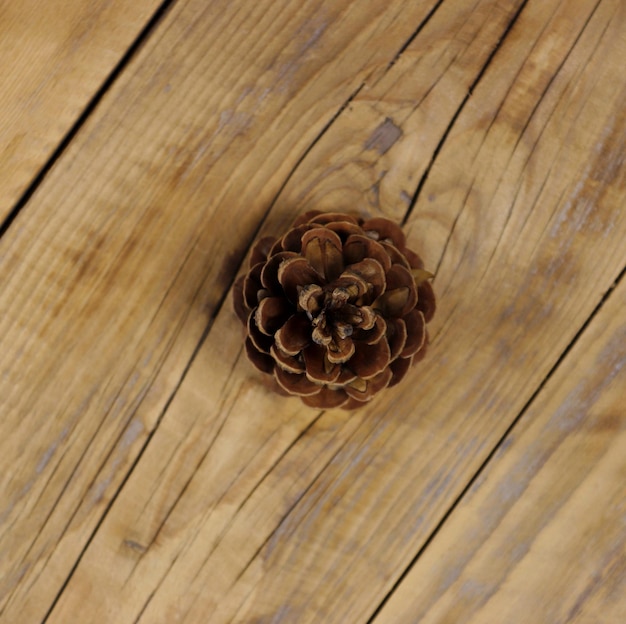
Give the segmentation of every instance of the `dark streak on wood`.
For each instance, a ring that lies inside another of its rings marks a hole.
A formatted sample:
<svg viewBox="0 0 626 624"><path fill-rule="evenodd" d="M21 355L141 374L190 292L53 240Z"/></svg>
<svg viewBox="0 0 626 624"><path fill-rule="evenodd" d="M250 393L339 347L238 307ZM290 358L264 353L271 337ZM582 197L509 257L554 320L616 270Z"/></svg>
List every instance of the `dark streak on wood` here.
<svg viewBox="0 0 626 624"><path fill-rule="evenodd" d="M132 59L162 21L174 4L176 0L164 0L124 55L89 102L83 111L29 185L15 205L0 225L0 238L4 235L41 184L54 165L60 158L79 131Z"/></svg>
<svg viewBox="0 0 626 624"><path fill-rule="evenodd" d="M396 590L401 584L417 561L437 536L455 510L481 477L496 454L500 452L521 420L528 411L561 364L577 343L589 325L600 311L613 291L626 275L626 267L624 267L620 274L596 307L551 368L549 372L536 389L501 437L494 445L489 453L463 489L450 505L446 512L426 539L410 563L396 581L367 621L367 624L374 624L376 618Z"/></svg>
<svg viewBox="0 0 626 624"><path fill-rule="evenodd" d="M383 123L379 125L365 143L364 150L376 150L382 156L402 137L403 133L402 129L394 123L392 119L386 118Z"/></svg>
<svg viewBox="0 0 626 624"><path fill-rule="evenodd" d="M148 547L143 545L138 542L131 539L124 539L123 542L124 545L132 550L143 554L147 551Z"/></svg>
<svg viewBox="0 0 626 624"><path fill-rule="evenodd" d="M498 43L491 52L482 68L470 86L467 94L454 114L442 135L441 139L434 150L430 161L418 183L410 205L403 219L402 224L406 225L415 206L437 158L452 129L475 89L494 59L502 44L518 19L521 13L528 3L528 0L523 0L506 27Z"/></svg>

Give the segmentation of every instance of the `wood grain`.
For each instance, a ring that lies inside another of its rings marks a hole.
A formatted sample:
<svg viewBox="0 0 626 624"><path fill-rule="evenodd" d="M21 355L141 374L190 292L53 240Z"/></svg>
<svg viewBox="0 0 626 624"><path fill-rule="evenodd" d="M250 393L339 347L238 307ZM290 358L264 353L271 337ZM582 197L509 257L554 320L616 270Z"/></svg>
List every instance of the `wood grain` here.
<svg viewBox="0 0 626 624"><path fill-rule="evenodd" d="M40 621L50 609L154 428L167 432L171 424L160 426L162 415L198 343L230 285L235 270L266 210L290 171L329 121L370 74L390 64L435 2L408 6L402 2L372 1L367 12L355 10L356 2L312 2L298 8L267 1L249 4L192 1L177 3L104 98L0 242L0 303L2 434L0 439L2 507L1 511L0 620L7 623ZM86 621L106 620L110 602L101 614L93 610Z"/></svg>
<svg viewBox="0 0 626 624"><path fill-rule="evenodd" d="M411 380L353 416L336 410L317 415L296 402L269 395L241 354L241 332L232 312L223 307L152 438L89 546L50 616L49 622L64 622L71 617L120 622L366 622L551 369L626 264L625 173L622 164L625 124L623 70L610 61L626 54L623 5L617 0L552 2L492 3L443 3L402 56L389 70L372 73L378 105L358 105L362 89L300 163L284 188L266 222L267 231L293 218L293 208L351 204L384 170L385 198L417 197L409 222L410 240L438 270L436 282L440 303L430 358ZM426 41L440 41L444 22L436 16L459 16L459 23L447 24L452 34L474 25L464 36L487 54L477 61L450 34L455 59L428 70L445 46L431 53ZM432 162L414 171L415 161L400 157L420 148L421 129L441 109L448 111L447 124L437 121L441 139L429 138ZM394 117L414 99L416 84L433 94L426 110ZM437 75L455 89L432 87ZM246 231L232 235L247 245ZM495 11L501 31L490 24ZM463 89L451 78L461 73ZM495 56L488 55L504 36Z"/></svg>
<svg viewBox="0 0 626 624"><path fill-rule="evenodd" d="M334 210L356 206L401 221L413 204L415 195L457 112L465 105L499 41L524 4L520 1L500 3L453 1L442 3L416 38L395 63L392 70L375 74L358 92L327 133L315 145L278 200L280 206L297 205L301 210L314 209ZM270 223L268 230L287 225Z"/></svg>
<svg viewBox="0 0 626 624"><path fill-rule="evenodd" d="M158 0L46 0L25 0L13 2L3 0L0 4L0 190L0 222L4 221L14 205L47 161L159 6Z"/></svg>
<svg viewBox="0 0 626 624"><path fill-rule="evenodd" d="M626 620L626 368L626 284L623 280L511 434L373 622L377 624L404 622L454 622L460 624L585 622L612 624Z"/></svg>

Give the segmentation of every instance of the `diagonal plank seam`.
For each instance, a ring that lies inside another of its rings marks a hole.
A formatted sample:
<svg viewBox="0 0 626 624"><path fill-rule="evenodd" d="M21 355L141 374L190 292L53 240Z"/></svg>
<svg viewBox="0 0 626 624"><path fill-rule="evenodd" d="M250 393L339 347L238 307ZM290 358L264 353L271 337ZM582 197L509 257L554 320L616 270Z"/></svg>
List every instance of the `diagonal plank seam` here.
<svg viewBox="0 0 626 624"><path fill-rule="evenodd" d="M439 0L436 3L425 16L416 29L401 47L398 52L389 63L383 75L387 73L405 52L428 23L438 10L445 0Z"/></svg>
<svg viewBox="0 0 626 624"><path fill-rule="evenodd" d="M376 619L396 590L402 583L418 560L433 541L469 491L487 468L498 451L512 432L518 425L551 378L577 343L585 331L603 307L616 288L626 276L626 265L604 294L599 302L555 362L541 382L501 437L496 443L474 474L459 494L453 501L450 506L421 546L407 567L401 574L381 601L379 605L368 619L366 624L375 624Z"/></svg>
<svg viewBox="0 0 626 624"><path fill-rule="evenodd" d="M424 172L419 181L406 213L402 221L402 225L406 225L416 205L425 184L441 150L458 118L465 107L471 96L473 91L484 75L500 49L503 41L505 40L517 21L521 13L527 4L528 0L524 0L519 6L494 47L483 66L470 86L467 94L464 98L445 129L440 140L434 150L430 160ZM454 230L454 225L450 230L447 240L443 247L441 257L435 271L435 275L439 267L444 256Z"/></svg>
<svg viewBox="0 0 626 624"><path fill-rule="evenodd" d="M176 2L176 0L164 0L151 17L124 54L89 101L84 109L35 176L0 225L0 238L6 233L19 214L43 182L50 171L65 151L76 135L101 102L104 97L133 58L150 37Z"/></svg>
<svg viewBox="0 0 626 624"><path fill-rule="evenodd" d="M236 517L246 503L288 453L318 422L325 412L321 411L297 436L265 472L254 487L239 504L232 517ZM182 552L181 550L172 560L161 580L149 595L135 619L134 624L139 622L154 596L159 590L163 581L172 569ZM260 546L239 574L236 580L240 578L272 537L273 532ZM226 526L205 559L205 564L219 546L228 530L228 526ZM192 480L191 477L172 506L168 516L182 497ZM311 484L297 499L289 509L285 517L290 513L313 484ZM198 464L201 464L212 448L212 443ZM165 518L155 533L155 539L162 526L166 524L167 518ZM223 498L223 493L211 508L217 507ZM218 437L223 425L222 423L213 440ZM235 477L235 481L243 470L243 469ZM332 461L334 455L324 468ZM224 422L229 418L227 413Z"/></svg>
<svg viewBox="0 0 626 624"><path fill-rule="evenodd" d="M577 45L585 30L595 14L602 0L598 0L570 47L540 95L537 100L518 136L516 143L511 151L510 162L517 148L545 97L550 90L556 78L569 58L572 52ZM502 227L499 238L485 267L483 274L480 279L481 281L487 273L501 241L507 226L509 222L521 188L521 183L519 183L513 200L510 204L506 219ZM525 170L535 147L543 136L543 128L535 140L532 148L529 153L524 165ZM562 98L561 96L547 120L544 129L550 121ZM501 176L496 191L500 188L502 181ZM546 184L549 176L545 176L544 185ZM555 161L553 161L549 171L551 171ZM609 25L608 22L604 30L608 29ZM584 71L584 66L580 71Z"/></svg>

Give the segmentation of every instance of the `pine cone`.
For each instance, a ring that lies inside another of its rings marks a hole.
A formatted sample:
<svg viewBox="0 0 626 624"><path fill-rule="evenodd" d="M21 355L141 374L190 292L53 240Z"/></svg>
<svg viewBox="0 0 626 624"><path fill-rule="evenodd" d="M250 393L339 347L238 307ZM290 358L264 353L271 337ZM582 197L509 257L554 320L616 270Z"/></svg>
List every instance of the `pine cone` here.
<svg viewBox="0 0 626 624"><path fill-rule="evenodd" d="M411 365L424 357L428 342L426 326L435 312L435 297L420 256L406 248L404 235L398 225L384 218L365 219L348 214L313 211L302 215L281 239L261 238L252 249L249 271L234 284L235 311L247 328L246 351L251 362L261 371L274 376L279 388L289 394L300 396L306 405L319 408L341 407L351 409L361 406L382 389L397 384L405 375Z"/></svg>

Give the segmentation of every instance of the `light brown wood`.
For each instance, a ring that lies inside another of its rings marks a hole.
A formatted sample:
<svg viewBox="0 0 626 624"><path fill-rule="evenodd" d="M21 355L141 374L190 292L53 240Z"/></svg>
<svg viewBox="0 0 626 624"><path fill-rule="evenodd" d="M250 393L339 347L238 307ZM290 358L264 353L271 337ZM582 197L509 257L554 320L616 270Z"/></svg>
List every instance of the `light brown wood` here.
<svg viewBox="0 0 626 624"><path fill-rule="evenodd" d="M606 332L597 306L626 265L624 68L626 11L621 0L445 0L439 3L357 2L281 3L199 2L178 2L114 85L0 242L0 309L2 422L0 536L0 622L298 622L368 622L536 391L532 408L541 416L556 381L541 387L552 369L568 371L573 359L558 360L579 331L591 343L590 368L601 341L624 325L622 283L605 304L620 312ZM243 356L241 328L231 309L228 289L257 230L276 233L304 209L357 208L407 221L409 241L437 271L435 284L440 303L429 357L406 381L359 412L318 412L271 393ZM621 491L617 458L601 468L609 482L599 497ZM623 395L598 381L589 396L615 401ZM533 596L531 571L517 573L521 596ZM491 459L489 470L508 478L505 452ZM577 378L562 373L562 397L579 388ZM587 609L598 614L612 595L600 592ZM577 449L581 439L562 431L564 448ZM602 435L587 460L599 457L609 437ZM578 585L562 595L575 603ZM620 595L607 607L620 614Z"/></svg>
<svg viewBox="0 0 626 624"><path fill-rule="evenodd" d="M156 0L45 0L22 0L18 2L2 0L0 4L0 190L0 222L4 220L33 179L52 155L58 145L155 12L160 3Z"/></svg>
<svg viewBox="0 0 626 624"><path fill-rule="evenodd" d="M555 29L573 46L577 35L565 6L556 15L549 35L534 28L543 10L536 6L517 26L528 35L503 48L464 111L425 186L412 222L428 231L411 230L432 263L445 250L437 282L442 301L432 356L412 386L399 388L363 414L325 413L320 419L296 403L268 397L240 353L240 330L230 311L224 308L149 446L86 553L50 620L61 622L74 614L83 615L84 596L89 595L89 609L118 621L272 621L364 621L492 447L528 399L621 268L625 259L622 241L625 233L620 202L613 199L588 218L598 224L595 229L584 225L585 215L570 220L573 202L596 189L596 174L622 146L609 142L594 165L588 155L615 114L622 125L621 92L610 92L611 72L602 73L605 83L596 88L602 55L588 63L600 39L605 49L615 47L616 30L604 30L616 7L609 2L582 37L570 64L560 68L569 47L550 57ZM276 204L267 229L291 218L290 205L308 205L300 189L312 186L317 206L351 186L358 174L340 175L322 144L332 139L335 124L300 166ZM613 95L581 115L582 100L566 97L576 78L576 87ZM554 170L543 166L570 143L590 146L578 152L578 163ZM356 154L385 119L364 116L364 127L351 144ZM431 220L448 229L465 207L448 245ZM494 202L491 181L507 176L511 179ZM474 192L482 197L464 200L474 176L482 174ZM623 178L601 190L623 196ZM579 14L577 25L582 30L594 4ZM552 73L558 72L552 88L539 103ZM392 67L413 87L405 66ZM539 210L529 203L544 189ZM354 115L361 92L344 114ZM347 136L339 132L337 140L340 155ZM535 56L552 62L536 70ZM352 157L357 172L370 166ZM428 48L418 36L413 49ZM590 276L606 275L604 283L591 281ZM525 72L503 71L513 63ZM391 162L401 170L405 161L399 157ZM119 596L119 605L110 605L109 595ZM533 123L524 124L538 104ZM531 83L535 100L525 97ZM382 156L393 160L392 147ZM405 153L411 147L395 142ZM465 263L457 263L465 248Z"/></svg>
<svg viewBox="0 0 626 624"><path fill-rule="evenodd" d="M0 243L2 285L1 298L3 428L0 455L8 469L2 473L3 520L0 605L3 621L35 621L48 611L168 402L204 330L232 281L233 273L272 197L304 151L360 84L375 70L389 65L434 2L407 8L403 2L375 2L366 13L347 2L288 8L269 2L246 5L198 2L177 3L108 94Z"/></svg>
<svg viewBox="0 0 626 624"><path fill-rule="evenodd" d="M626 283L621 283L496 455L374 621L378 624L403 622L508 623L535 623L572 622L610 624L626 621L626 485L626 321L623 311L626 306Z"/></svg>

